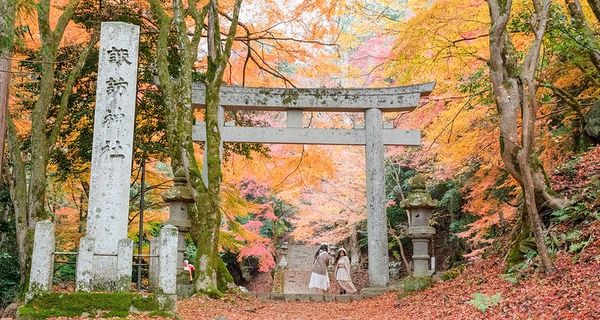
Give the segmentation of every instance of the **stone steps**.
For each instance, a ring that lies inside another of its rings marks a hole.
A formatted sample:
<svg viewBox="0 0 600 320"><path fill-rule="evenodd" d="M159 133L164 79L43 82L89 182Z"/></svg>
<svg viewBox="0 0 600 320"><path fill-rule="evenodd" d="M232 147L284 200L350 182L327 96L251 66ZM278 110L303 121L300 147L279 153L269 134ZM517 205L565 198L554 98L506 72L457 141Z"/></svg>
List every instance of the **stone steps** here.
<svg viewBox="0 0 600 320"><path fill-rule="evenodd" d="M288 295L293 294L309 294L311 293L308 286L312 264L314 257L314 255L318 248L318 246L292 245L288 246L287 261L287 266L284 272L284 285L283 293Z"/></svg>
<svg viewBox="0 0 600 320"><path fill-rule="evenodd" d="M380 294L372 293L349 294L345 295L321 294L273 294L275 293L267 294L257 294L251 293L250 295L259 299L264 300L294 301L305 302L334 302L332 301L341 302L345 302L356 301L373 297L377 296Z"/></svg>

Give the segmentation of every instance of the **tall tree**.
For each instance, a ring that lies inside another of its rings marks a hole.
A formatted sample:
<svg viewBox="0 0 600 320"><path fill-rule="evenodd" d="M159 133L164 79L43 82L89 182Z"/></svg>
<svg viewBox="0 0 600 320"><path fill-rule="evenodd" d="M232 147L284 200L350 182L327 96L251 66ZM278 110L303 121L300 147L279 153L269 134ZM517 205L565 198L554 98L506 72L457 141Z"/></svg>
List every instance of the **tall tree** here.
<svg viewBox="0 0 600 320"><path fill-rule="evenodd" d="M235 0L230 26L224 40L221 35L218 1L212 0L200 9L196 0L188 0L187 6L180 0L173 0L169 15L160 0L150 0L152 10L159 20L159 35L157 53L157 63L158 75L165 102L167 123L166 125L167 139L173 167L184 167L196 203L188 209L192 225L191 234L198 249L197 258L198 272L195 281L196 290L207 292L218 288L218 278L230 278L222 273L227 273L218 254L219 234L221 223L220 195L221 171L221 159L220 154L221 138L218 123L219 119L219 94L225 68L228 62L236 32L242 0ZM199 43L206 25L206 31L208 58L207 70L200 76L206 88L206 111L205 115L207 139L206 145L208 173L206 186L203 181L200 167L194 155L194 145L192 139L192 128L194 117L192 102L192 84ZM191 19L195 23L193 34L190 38L186 19ZM170 53L169 41L175 42L175 55Z"/></svg>
<svg viewBox="0 0 600 320"><path fill-rule="evenodd" d="M491 21L489 41L490 57L489 63L494 95L500 119L500 142L502 159L506 168L521 187L525 197L524 206L540 257L547 272L552 272L554 268L544 241L544 227L538 211L540 204L545 202L553 208L562 208L566 202L554 194L541 163L534 153L536 111L538 106L536 96L537 84L535 78L539 63L541 48L548 21L551 0L531 0L534 12L529 23L533 34L533 39L522 60L512 41L511 36L507 30L513 4L513 0L487 0ZM522 129L517 127L521 119Z"/></svg>
<svg viewBox="0 0 600 320"><path fill-rule="evenodd" d="M45 208L46 198L47 172L50 155L54 148L62 126L62 122L68 110L69 98L77 79L91 49L97 41L97 36L92 36L89 43L78 59L76 64L69 74L66 83L62 86L63 90L57 90L57 84L55 76L58 50L67 26L71 20L80 0L69 0L52 29L50 25L50 0L40 0L36 7L38 30L40 37L40 53L38 59L40 78L36 101L30 113L31 130L25 134L20 134L15 121L24 115L7 112L7 133L8 147L10 154L10 186L16 221L17 241L19 252L19 262L22 280L26 282L29 272L34 227L36 222L50 216ZM55 116L51 117L49 112L53 106L58 109ZM58 106L52 105L56 94L60 97Z"/></svg>
<svg viewBox="0 0 600 320"><path fill-rule="evenodd" d="M6 134L6 112L8 105L9 90L10 84L12 50L14 43L14 29L16 10L17 5L15 0L0 0L0 170L1 170L4 158L4 145Z"/></svg>

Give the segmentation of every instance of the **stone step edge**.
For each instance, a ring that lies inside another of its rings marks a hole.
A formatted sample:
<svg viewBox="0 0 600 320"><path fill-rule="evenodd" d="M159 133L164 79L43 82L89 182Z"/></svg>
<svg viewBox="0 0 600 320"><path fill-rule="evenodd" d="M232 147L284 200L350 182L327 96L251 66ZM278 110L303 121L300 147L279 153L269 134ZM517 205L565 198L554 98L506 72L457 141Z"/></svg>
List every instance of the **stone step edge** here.
<svg viewBox="0 0 600 320"><path fill-rule="evenodd" d="M248 293L252 296L261 300L295 301L308 302L308 301L317 302L330 302L334 301L345 302L355 301L373 297L381 295L383 293L371 293L349 294L344 295L324 294L296 294L292 293L288 294L266 293Z"/></svg>

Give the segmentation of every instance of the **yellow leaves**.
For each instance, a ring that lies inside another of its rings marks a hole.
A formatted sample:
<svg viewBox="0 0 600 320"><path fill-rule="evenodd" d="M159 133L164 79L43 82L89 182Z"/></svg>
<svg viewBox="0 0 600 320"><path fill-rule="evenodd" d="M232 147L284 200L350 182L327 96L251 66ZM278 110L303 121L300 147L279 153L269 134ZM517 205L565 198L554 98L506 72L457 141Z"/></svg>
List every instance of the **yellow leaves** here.
<svg viewBox="0 0 600 320"><path fill-rule="evenodd" d="M235 187L235 186L229 183L223 183L221 190L221 207L224 214L228 220L233 220L237 217L242 217L247 216L250 212L255 212L259 209L259 205L255 203L246 200Z"/></svg>
<svg viewBox="0 0 600 320"><path fill-rule="evenodd" d="M326 152L323 148L311 146L304 146L304 153L301 146L285 145L271 146L272 151L271 158L266 158L259 155L254 155L252 159L246 159L239 156L233 156L231 160L224 166L225 180L233 184L247 177L254 177L259 183L270 185L275 192L285 189L291 189L301 186L313 186L319 183L322 179L326 179L335 171Z"/></svg>

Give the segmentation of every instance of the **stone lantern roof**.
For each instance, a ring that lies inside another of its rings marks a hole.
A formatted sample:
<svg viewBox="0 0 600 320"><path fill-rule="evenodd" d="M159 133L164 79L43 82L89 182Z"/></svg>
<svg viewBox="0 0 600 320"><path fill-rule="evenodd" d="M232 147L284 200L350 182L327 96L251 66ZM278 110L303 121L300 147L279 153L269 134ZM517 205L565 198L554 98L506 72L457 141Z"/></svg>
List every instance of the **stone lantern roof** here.
<svg viewBox="0 0 600 320"><path fill-rule="evenodd" d="M401 202L401 206L406 209L425 208L433 208L437 206L438 201L433 199L430 194L426 190L425 183L425 179L423 175L418 174L410 179L409 184L412 190L408 195L406 199Z"/></svg>
<svg viewBox="0 0 600 320"><path fill-rule="evenodd" d="M181 167L175 171L174 176L174 185L162 196L165 202L178 202L193 203L194 201L192 193L187 183L187 179L185 175L184 168Z"/></svg>

